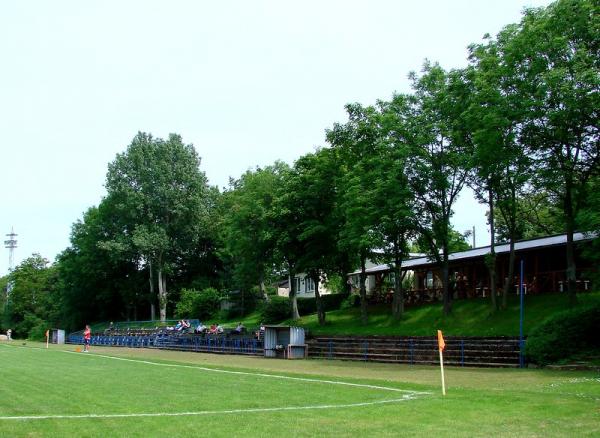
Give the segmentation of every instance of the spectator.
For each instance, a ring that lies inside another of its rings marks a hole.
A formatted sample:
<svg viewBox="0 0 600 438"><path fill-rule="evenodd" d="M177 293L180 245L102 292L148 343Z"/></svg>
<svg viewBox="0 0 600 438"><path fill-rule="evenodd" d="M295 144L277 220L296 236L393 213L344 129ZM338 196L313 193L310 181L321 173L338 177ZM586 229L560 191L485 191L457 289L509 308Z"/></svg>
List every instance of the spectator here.
<svg viewBox="0 0 600 438"><path fill-rule="evenodd" d="M212 324L210 327L209 332L211 334L216 334L217 332L217 326L216 324Z"/></svg>
<svg viewBox="0 0 600 438"><path fill-rule="evenodd" d="M242 322L239 322L234 331L237 334L242 334L246 329Z"/></svg>
<svg viewBox="0 0 600 438"><path fill-rule="evenodd" d="M223 327L219 324L218 324L216 328L217 335L218 334L222 334L224 331Z"/></svg>
<svg viewBox="0 0 600 438"><path fill-rule="evenodd" d="M201 334L206 332L207 330L207 328L201 321L197 327L196 326L195 333Z"/></svg>
<svg viewBox="0 0 600 438"><path fill-rule="evenodd" d="M188 320L182 320L182 326L180 330L183 331L187 331L190 327L191 325Z"/></svg>
<svg viewBox="0 0 600 438"><path fill-rule="evenodd" d="M256 338L260 340L260 339L264 337L265 327L262 321L260 324L259 330L256 333Z"/></svg>
<svg viewBox="0 0 600 438"><path fill-rule="evenodd" d="M111 333L115 330L114 327L114 323L111 321L109 324L109 326L105 331L104 333L107 334Z"/></svg>
<svg viewBox="0 0 600 438"><path fill-rule="evenodd" d="M12 330L9 328L6 332L7 340L10 341L12 340L11 335L12 337Z"/></svg>

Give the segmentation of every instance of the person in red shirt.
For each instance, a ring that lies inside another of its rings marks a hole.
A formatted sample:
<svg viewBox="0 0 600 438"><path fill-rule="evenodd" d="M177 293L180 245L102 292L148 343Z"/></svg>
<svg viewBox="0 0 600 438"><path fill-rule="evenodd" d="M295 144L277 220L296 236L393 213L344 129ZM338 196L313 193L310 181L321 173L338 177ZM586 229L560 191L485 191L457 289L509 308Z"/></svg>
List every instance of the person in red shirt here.
<svg viewBox="0 0 600 438"><path fill-rule="evenodd" d="M89 349L91 337L91 330L89 325L86 325L84 332L84 348L83 352L89 352Z"/></svg>

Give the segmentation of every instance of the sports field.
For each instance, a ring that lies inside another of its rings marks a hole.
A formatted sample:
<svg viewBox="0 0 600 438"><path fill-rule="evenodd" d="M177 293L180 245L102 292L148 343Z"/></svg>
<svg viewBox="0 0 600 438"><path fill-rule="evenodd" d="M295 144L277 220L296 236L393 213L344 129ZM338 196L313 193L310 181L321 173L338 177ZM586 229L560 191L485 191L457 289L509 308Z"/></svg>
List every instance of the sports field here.
<svg viewBox="0 0 600 438"><path fill-rule="evenodd" d="M53 346L48 350L35 343L0 344L1 383L0 388L0 436L359 436L600 436L600 375L596 372L568 372L536 370L447 369L448 395L441 397L438 368L335 361L289 361L166 351L97 347L90 353L77 353L74 346Z"/></svg>

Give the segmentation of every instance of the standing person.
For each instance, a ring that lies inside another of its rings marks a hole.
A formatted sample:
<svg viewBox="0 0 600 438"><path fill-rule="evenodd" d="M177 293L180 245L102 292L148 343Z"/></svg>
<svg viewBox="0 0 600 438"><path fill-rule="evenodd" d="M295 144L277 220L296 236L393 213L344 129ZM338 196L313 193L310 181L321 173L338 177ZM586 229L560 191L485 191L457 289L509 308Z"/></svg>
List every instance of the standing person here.
<svg viewBox="0 0 600 438"><path fill-rule="evenodd" d="M89 325L86 325L84 332L84 348L83 352L89 352L89 349L91 337L91 330Z"/></svg>
<svg viewBox="0 0 600 438"><path fill-rule="evenodd" d="M12 340L11 336L12 334L12 330L9 328L6 332L8 342Z"/></svg>

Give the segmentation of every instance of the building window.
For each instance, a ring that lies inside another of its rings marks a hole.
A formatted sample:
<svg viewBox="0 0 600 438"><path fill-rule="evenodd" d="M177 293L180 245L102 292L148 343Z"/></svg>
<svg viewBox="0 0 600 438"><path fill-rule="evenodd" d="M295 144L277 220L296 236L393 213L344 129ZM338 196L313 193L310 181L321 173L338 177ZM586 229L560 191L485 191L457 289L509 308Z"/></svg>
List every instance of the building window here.
<svg viewBox="0 0 600 438"><path fill-rule="evenodd" d="M431 271L427 271L426 277L426 281L425 288L433 288L433 272Z"/></svg>
<svg viewBox="0 0 600 438"><path fill-rule="evenodd" d="M310 278L306 278L306 292L315 292L315 286L314 281Z"/></svg>

